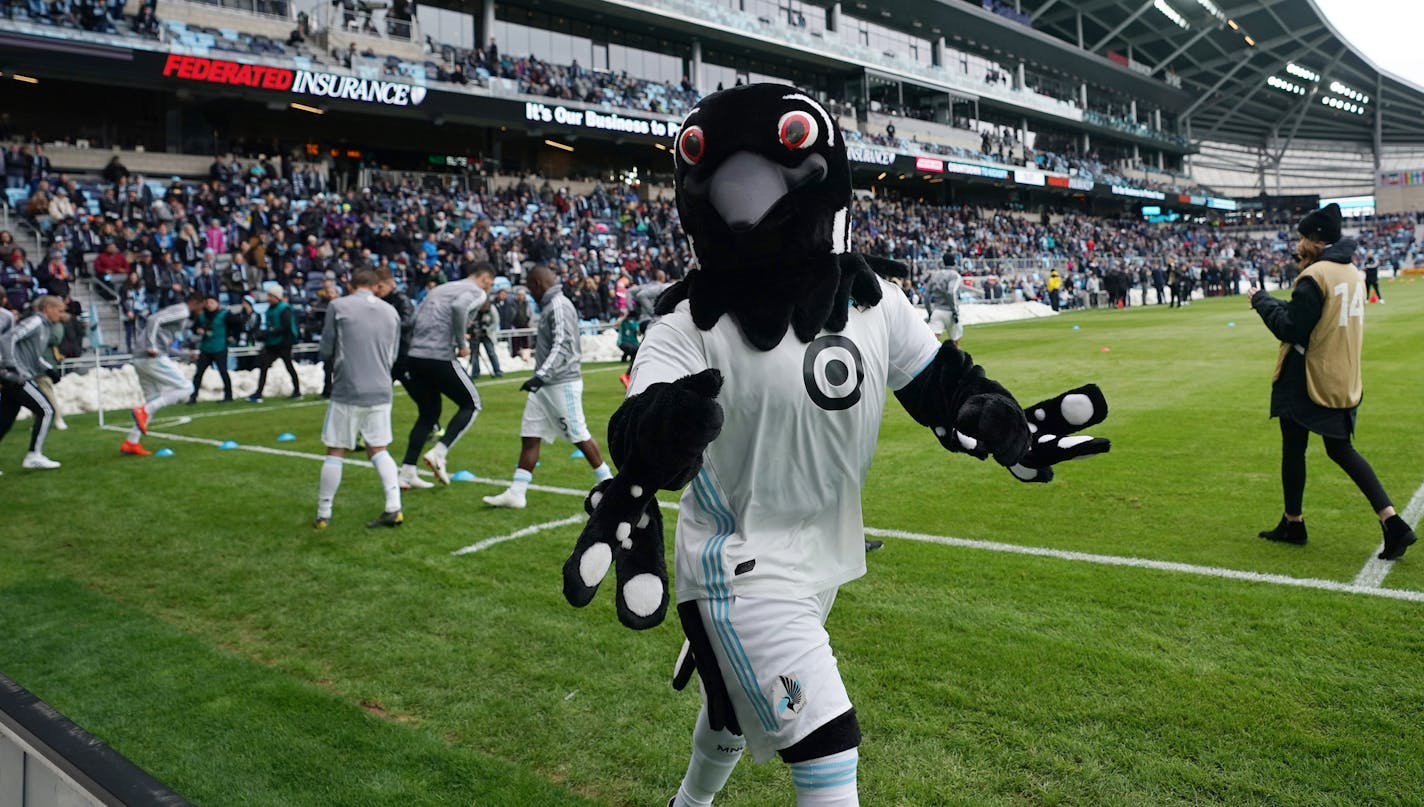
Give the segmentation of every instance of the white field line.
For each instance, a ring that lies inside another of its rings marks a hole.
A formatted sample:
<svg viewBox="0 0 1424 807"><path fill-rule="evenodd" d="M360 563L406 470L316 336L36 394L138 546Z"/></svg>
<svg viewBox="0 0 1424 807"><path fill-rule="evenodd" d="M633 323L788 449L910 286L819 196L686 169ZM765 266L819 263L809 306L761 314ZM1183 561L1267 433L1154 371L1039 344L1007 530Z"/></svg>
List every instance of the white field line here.
<svg viewBox="0 0 1424 807"><path fill-rule="evenodd" d="M1385 578L1393 566L1393 561L1380 560L1377 556L1385 548L1382 541L1376 551L1370 556L1353 581L1353 585L1365 587L1381 587ZM1401 514L1402 519L1413 528L1417 528L1424 511L1424 484L1420 485Z"/></svg>
<svg viewBox="0 0 1424 807"><path fill-rule="evenodd" d="M587 518L586 514L581 513L567 518L537 524L517 530L509 534L485 539L450 553L456 556L475 553L501 543L556 528L583 523Z"/></svg>
<svg viewBox="0 0 1424 807"><path fill-rule="evenodd" d="M960 548L1051 558L1109 566L1138 568L1192 575L1411 601L1424 603L1424 591L1366 586L1321 579L1308 578L1132 557L1088 553L867 527L864 531L868 536L916 541ZM260 446L238 445L238 450L319 461L325 461L325 455ZM220 441L180 435L151 432L151 437L214 446L220 445ZM581 497L588 495L586 490L530 484L530 490ZM508 485L507 480L475 477L475 483L504 487ZM369 461L347 457L345 463L370 468ZM104 430L127 433L127 427L103 426ZM664 509L677 509L676 503L660 503Z"/></svg>

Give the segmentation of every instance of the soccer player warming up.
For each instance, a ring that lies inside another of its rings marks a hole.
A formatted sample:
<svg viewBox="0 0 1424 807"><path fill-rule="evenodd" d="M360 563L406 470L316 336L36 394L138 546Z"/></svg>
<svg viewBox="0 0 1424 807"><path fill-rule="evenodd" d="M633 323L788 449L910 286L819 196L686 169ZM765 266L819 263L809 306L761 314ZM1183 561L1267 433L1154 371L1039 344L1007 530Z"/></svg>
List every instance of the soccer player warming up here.
<svg viewBox="0 0 1424 807"><path fill-rule="evenodd" d="M445 461L449 452L473 423L481 407L479 395L468 373L458 359L470 356L467 332L470 319L483 304L494 281L494 269L488 262L475 265L466 279L444 283L431 290L416 309L404 383L408 393L417 405L418 416L409 434L408 444L400 471L400 485L407 488L424 488L433 486L419 478L415 464L421 458L442 485L451 484ZM450 398L458 407L439 442L421 457L420 452L439 420L442 408L442 396Z"/></svg>
<svg viewBox="0 0 1424 807"><path fill-rule="evenodd" d="M161 408L187 400L193 386L170 356L179 355L174 346L190 317L196 315L204 307L204 296L196 292L189 295L186 302L169 305L149 316L143 328L135 337L133 365L146 403L130 410L134 423L120 447L122 453L139 456L148 456L152 453L141 445L142 436L147 434L149 421Z"/></svg>
<svg viewBox="0 0 1424 807"><path fill-rule="evenodd" d="M341 480L345 454L354 448L358 438L364 441L366 453L378 474L385 496L384 513L366 525L370 528L403 524L398 468L386 448L392 443L391 413L392 401L391 369L399 350L400 321L395 309L373 294L378 278L374 269L360 268L352 275L352 294L332 301L326 312L320 349L321 359L333 367L332 392L321 435L328 454L321 469L315 529L327 528Z"/></svg>
<svg viewBox="0 0 1424 807"><path fill-rule="evenodd" d="M580 449L593 470L596 483L612 477L612 472L602 459L599 447L587 429L582 405L581 352L577 313L573 305L563 294L558 279L547 266L539 265L530 274L526 284L541 306L536 337L536 368L533 376L520 387L529 393L521 424L521 454L510 487L502 493L484 497L483 501L491 506L521 509L526 506L526 492L539 459L541 441L551 443L560 436Z"/></svg>
<svg viewBox="0 0 1424 807"><path fill-rule="evenodd" d="M45 358L49 345L50 324L61 321L65 313L63 301L58 297L46 295L35 300L33 314L16 324L11 313L0 307L0 441L10 431L22 407L30 410L34 416L28 450L22 462L22 468L47 470L60 467L60 463L47 458L43 452L45 440L55 417L55 411L48 398L41 391L33 379L53 370Z"/></svg>

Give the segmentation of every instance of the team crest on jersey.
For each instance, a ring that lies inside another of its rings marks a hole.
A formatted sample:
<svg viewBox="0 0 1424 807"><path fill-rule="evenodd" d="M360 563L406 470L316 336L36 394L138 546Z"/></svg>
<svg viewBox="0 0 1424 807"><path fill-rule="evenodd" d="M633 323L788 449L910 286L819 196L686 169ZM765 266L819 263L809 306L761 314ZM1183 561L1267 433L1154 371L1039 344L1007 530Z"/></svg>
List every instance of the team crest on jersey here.
<svg viewBox="0 0 1424 807"><path fill-rule="evenodd" d="M777 703L777 717L786 717L800 714L806 703L806 697L800 682L793 676L784 676L778 676L779 689L783 693Z"/></svg>
<svg viewBox="0 0 1424 807"><path fill-rule="evenodd" d="M807 346L803 363L803 379L807 393L815 404L825 410L838 411L850 408L860 401L865 374L862 356L854 342L842 335L822 335Z"/></svg>

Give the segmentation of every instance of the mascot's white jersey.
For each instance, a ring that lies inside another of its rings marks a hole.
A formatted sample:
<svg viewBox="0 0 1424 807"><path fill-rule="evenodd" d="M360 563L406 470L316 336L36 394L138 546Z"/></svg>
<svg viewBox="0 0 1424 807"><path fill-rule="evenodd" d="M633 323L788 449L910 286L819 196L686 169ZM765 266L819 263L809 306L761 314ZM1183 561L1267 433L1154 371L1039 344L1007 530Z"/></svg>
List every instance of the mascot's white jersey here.
<svg viewBox="0 0 1424 807"><path fill-rule="evenodd" d="M747 345L730 314L706 332L695 327L686 302L650 328L635 360L628 395L710 368L720 369L725 379L718 400L726 415L722 435L706 449L704 468L682 496L676 534L677 600L681 601L742 596L785 599L807 597L865 574L861 489L874 452L888 388L901 389L929 364L941 345L899 288L882 281L883 300L869 310L852 307L846 328L839 334L823 332L810 344L801 343L790 330L775 350L760 352Z"/></svg>

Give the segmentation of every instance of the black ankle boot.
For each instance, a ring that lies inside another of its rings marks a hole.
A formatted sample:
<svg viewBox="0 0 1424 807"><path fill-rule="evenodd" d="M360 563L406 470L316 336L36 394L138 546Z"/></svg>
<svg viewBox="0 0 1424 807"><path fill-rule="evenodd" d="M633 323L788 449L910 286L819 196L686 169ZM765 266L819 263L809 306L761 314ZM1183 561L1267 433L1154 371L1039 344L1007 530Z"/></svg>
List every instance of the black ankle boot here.
<svg viewBox="0 0 1424 807"><path fill-rule="evenodd" d="M1307 533L1304 521L1290 521L1283 517L1274 529L1257 533L1260 537L1267 540L1295 545L1305 545L1307 541Z"/></svg>
<svg viewBox="0 0 1424 807"><path fill-rule="evenodd" d="M1383 522L1384 540L1385 545L1384 549L1377 557L1382 560L1396 560L1402 557L1409 546L1415 543L1417 539L1415 533L1399 515L1394 515Z"/></svg>

